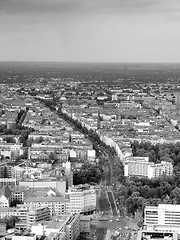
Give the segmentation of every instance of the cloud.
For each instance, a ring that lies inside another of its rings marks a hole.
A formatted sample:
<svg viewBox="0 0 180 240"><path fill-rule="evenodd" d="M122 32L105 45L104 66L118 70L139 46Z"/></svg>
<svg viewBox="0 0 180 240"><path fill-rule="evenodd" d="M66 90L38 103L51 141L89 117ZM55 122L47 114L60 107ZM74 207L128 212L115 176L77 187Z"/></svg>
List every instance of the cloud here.
<svg viewBox="0 0 180 240"><path fill-rule="evenodd" d="M74 11L78 10L79 7L81 7L81 1L77 0L29 0L0 0L0 11L5 13L14 14L26 14L31 13L29 14L48 13L61 13L65 12Z"/></svg>
<svg viewBox="0 0 180 240"><path fill-rule="evenodd" d="M81 12L88 13L88 12L93 13L110 13L117 12L121 13L144 12L153 11L155 10L160 11L161 9L165 9L167 4L170 0L0 0L0 11L5 13L14 14L36 14L51 13L58 14L71 12L69 13L77 13ZM171 0L172 5L172 9L180 3L176 0Z"/></svg>

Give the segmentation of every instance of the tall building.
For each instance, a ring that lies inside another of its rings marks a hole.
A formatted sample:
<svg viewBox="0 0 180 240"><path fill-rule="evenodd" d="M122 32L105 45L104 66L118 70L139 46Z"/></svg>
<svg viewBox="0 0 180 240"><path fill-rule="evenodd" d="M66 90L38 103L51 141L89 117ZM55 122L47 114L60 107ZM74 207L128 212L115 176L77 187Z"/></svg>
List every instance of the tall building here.
<svg viewBox="0 0 180 240"><path fill-rule="evenodd" d="M171 228L174 227L178 227L179 230L180 228L180 205L166 204L160 204L157 206L145 206L144 215L145 215L144 220L144 225L155 225L164 226L164 228L170 226Z"/></svg>
<svg viewBox="0 0 180 240"><path fill-rule="evenodd" d="M71 213L85 213L92 212L96 210L96 192L94 187L87 184L83 184L85 185L78 185L68 189L65 193L66 207L66 212Z"/></svg>
<svg viewBox="0 0 180 240"><path fill-rule="evenodd" d="M27 214L27 228L31 228L32 224L38 222L42 221L46 221L50 220L50 212L49 208L44 206L38 207L32 206L29 210Z"/></svg>
<svg viewBox="0 0 180 240"><path fill-rule="evenodd" d="M80 215L78 214L74 214L71 216L70 217L67 223L66 224L66 239L69 240L75 240L79 237L80 233Z"/></svg>

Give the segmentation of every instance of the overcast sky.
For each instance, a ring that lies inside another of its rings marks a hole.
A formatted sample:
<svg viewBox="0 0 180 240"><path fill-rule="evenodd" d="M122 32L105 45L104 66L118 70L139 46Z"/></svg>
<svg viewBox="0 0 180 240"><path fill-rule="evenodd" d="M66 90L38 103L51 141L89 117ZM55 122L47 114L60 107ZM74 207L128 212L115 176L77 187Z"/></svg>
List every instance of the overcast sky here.
<svg viewBox="0 0 180 240"><path fill-rule="evenodd" d="M114 62L180 62L180 0L0 0L0 61L47 61Z"/></svg>

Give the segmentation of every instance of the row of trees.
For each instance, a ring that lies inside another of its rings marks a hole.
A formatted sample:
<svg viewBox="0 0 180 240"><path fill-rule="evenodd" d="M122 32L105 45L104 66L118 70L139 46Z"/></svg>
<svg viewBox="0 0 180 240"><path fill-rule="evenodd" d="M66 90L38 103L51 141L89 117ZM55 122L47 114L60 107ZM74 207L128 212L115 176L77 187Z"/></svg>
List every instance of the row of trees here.
<svg viewBox="0 0 180 240"><path fill-rule="evenodd" d="M102 141L97 133L91 129L89 130L84 126L77 120L75 120L70 116L66 113L62 112L62 110L60 106L58 109L56 108L57 104L56 100L51 100L37 99L40 101L44 103L49 109L53 111L57 111L58 116L62 118L66 121L75 126L75 130L76 129L81 132L91 140L94 144L94 148L97 148L98 144L99 145L104 148L112 156L116 156L116 152L114 148L107 145Z"/></svg>

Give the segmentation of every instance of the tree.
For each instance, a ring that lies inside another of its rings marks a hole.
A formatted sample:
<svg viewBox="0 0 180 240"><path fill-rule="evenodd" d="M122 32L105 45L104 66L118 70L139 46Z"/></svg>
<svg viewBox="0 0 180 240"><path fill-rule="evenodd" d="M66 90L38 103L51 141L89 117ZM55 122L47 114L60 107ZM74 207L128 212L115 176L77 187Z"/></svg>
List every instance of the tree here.
<svg viewBox="0 0 180 240"><path fill-rule="evenodd" d="M5 217L0 219L1 224L2 223L5 223L6 225L6 229L9 230L7 229L12 228L16 225L14 224L19 221L19 218L15 216L11 216L9 217Z"/></svg>
<svg viewBox="0 0 180 240"><path fill-rule="evenodd" d="M95 183L99 183L102 178L103 174L103 171L101 167L97 165L86 163L85 164L84 163L79 171L75 171L73 175L73 181L74 185L89 183L90 184Z"/></svg>
<svg viewBox="0 0 180 240"><path fill-rule="evenodd" d="M174 200L176 200L177 204L180 204L180 188L178 187L177 187L173 190L172 191L170 195L170 198Z"/></svg>
<svg viewBox="0 0 180 240"><path fill-rule="evenodd" d="M44 139L41 135L40 137L36 139L37 144L38 143L42 143L44 140Z"/></svg>
<svg viewBox="0 0 180 240"><path fill-rule="evenodd" d="M7 136L8 137L4 137L3 140L4 141L6 141L8 143L16 143L16 141L13 137Z"/></svg>
<svg viewBox="0 0 180 240"><path fill-rule="evenodd" d="M19 204L23 204L21 203L23 202L17 199L15 199L11 201L10 202L9 206L12 207L16 207L18 203Z"/></svg>

